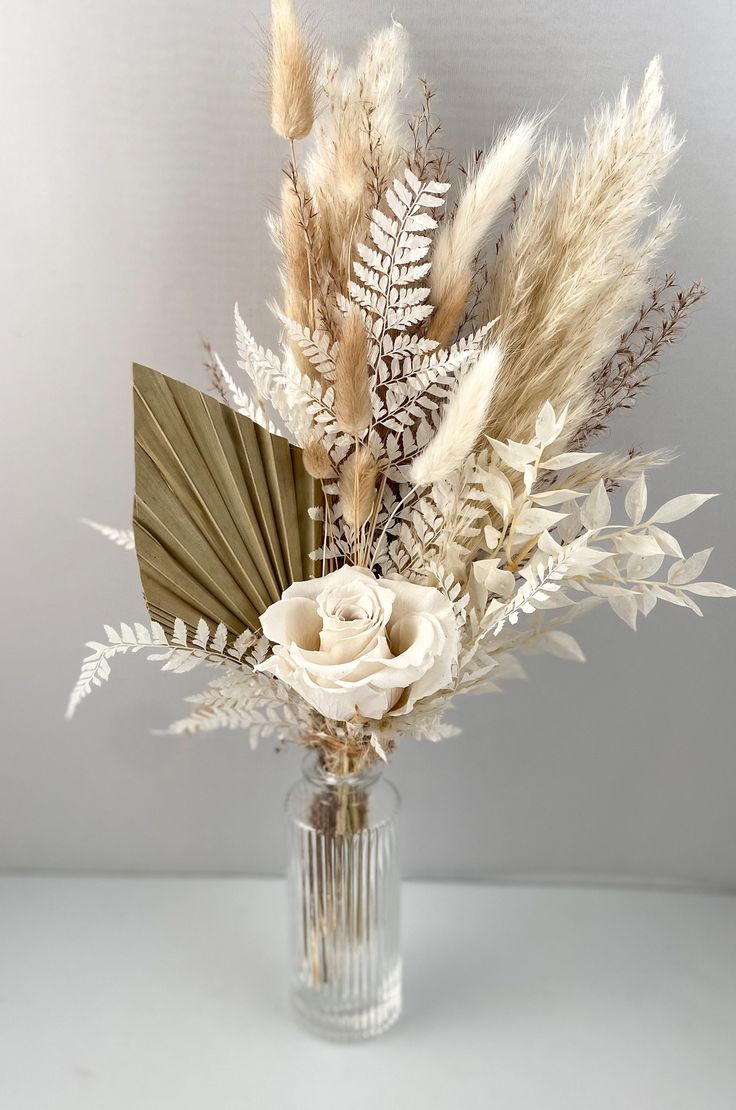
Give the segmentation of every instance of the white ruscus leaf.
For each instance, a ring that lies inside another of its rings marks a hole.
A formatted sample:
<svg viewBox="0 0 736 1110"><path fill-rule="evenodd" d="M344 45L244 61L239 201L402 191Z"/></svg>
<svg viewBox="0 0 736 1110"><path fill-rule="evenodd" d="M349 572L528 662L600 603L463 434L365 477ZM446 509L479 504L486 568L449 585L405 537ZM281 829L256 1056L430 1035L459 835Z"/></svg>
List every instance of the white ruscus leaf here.
<svg viewBox="0 0 736 1110"><path fill-rule="evenodd" d="M647 490L644 473L642 472L636 481L631 484L625 498L625 508L631 522L635 525L639 524L643 517L647 502Z"/></svg>
<svg viewBox="0 0 736 1110"><path fill-rule="evenodd" d="M654 524L669 523L679 520L695 511L703 504L717 495L713 494L690 494L676 497L666 502L654 513L649 522Z"/></svg>
<svg viewBox="0 0 736 1110"><path fill-rule="evenodd" d="M589 495L581 505L580 512L582 524L591 531L603 528L607 525L611 517L611 504L602 478L593 488Z"/></svg>

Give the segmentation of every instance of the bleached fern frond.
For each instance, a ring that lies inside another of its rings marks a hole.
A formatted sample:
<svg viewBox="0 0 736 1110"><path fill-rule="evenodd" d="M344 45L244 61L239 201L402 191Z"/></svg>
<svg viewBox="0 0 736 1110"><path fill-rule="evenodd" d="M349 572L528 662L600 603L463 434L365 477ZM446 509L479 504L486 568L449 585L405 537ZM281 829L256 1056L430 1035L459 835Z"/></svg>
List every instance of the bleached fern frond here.
<svg viewBox="0 0 736 1110"><path fill-rule="evenodd" d="M544 556L533 562L526 569L526 579L507 604L494 603L490 606L482 632L483 637L490 631L495 636L499 635L506 623L516 624L521 613L531 614L554 593L560 589L561 582L573 568L575 564L575 558L580 548L587 544L588 535L584 534L576 540L562 547L553 555Z"/></svg>
<svg viewBox="0 0 736 1110"><path fill-rule="evenodd" d="M168 642L163 628L156 622L152 622L150 630L138 622L132 626L122 623L119 632L111 626L105 625L106 642L89 641L86 646L92 650L83 661L80 675L71 694L66 712L66 718L71 719L80 701L91 692L93 686L99 686L110 677L110 659L117 655L132 653L157 645L166 646Z"/></svg>
<svg viewBox="0 0 736 1110"><path fill-rule="evenodd" d="M472 643L461 668L462 677L455 692L472 694L488 692L490 674L494 686L504 679L525 677L517 658L517 653L529 654L548 653L567 660L583 662L585 658L577 642L564 628L602 603L602 598L590 597L582 600L559 615L552 618L541 611L535 612L528 628L508 634L508 627L499 638L491 637Z"/></svg>
<svg viewBox="0 0 736 1110"><path fill-rule="evenodd" d="M456 389L460 375L476 362L480 356L492 323L464 338L449 348L440 350L433 354L392 360L394 372L390 381L379 384L374 393L373 406L375 426L385 434L384 452L391 467L390 476L398 480L407 480L406 464L428 445L439 423L445 405ZM396 370L396 363L401 363L400 370Z"/></svg>
<svg viewBox="0 0 736 1110"><path fill-rule="evenodd" d="M393 718L382 734L394 742L403 737L436 742L459 735L462 730L444 721L443 714L450 704L452 693L448 693L419 701L410 713Z"/></svg>
<svg viewBox="0 0 736 1110"><path fill-rule="evenodd" d="M293 734L299 721L299 710L291 701L288 689L270 676L260 672L225 671L215 677L203 692L184 699L194 707L188 716L173 723L165 732L169 734L193 734L224 729L245 729L249 734L252 748L261 739L268 737L282 738L288 732Z"/></svg>
<svg viewBox="0 0 736 1110"><path fill-rule="evenodd" d="M100 523L82 517L81 522L102 535L116 545L131 551L135 549L134 535L132 529L120 529Z"/></svg>
<svg viewBox="0 0 736 1110"><path fill-rule="evenodd" d="M284 326L290 340L297 344L316 371L330 381L334 379L335 369L336 344L331 341L329 336L318 330L312 330L292 320L278 312L279 318Z"/></svg>
<svg viewBox="0 0 736 1110"><path fill-rule="evenodd" d="M304 446L312 429L313 418L325 423L335 419L328 390L324 390L320 382L311 382L307 375L302 375L293 359L287 354L282 361L269 350L259 346L242 319L236 304L235 309L236 343L239 355L238 366L246 372L252 382L258 398L271 404L298 445Z"/></svg>
<svg viewBox="0 0 736 1110"><path fill-rule="evenodd" d="M285 435L285 429L282 421L275 422L269 415L262 404L237 384L226 368L216 352L212 351L211 356L226 388L231 405L237 412L247 417L252 421L265 429L271 434Z"/></svg>
<svg viewBox="0 0 736 1110"><path fill-rule="evenodd" d="M151 652L146 658L163 663L162 670L183 673L201 664L237 667L252 665L245 653L256 643L256 636L250 632L243 633L232 642L227 629L221 623L212 636L206 621L200 620L190 643L186 624L177 617L172 636L168 638L162 626L153 620L150 629L137 621L132 625L121 623L119 631L111 625L104 625L107 641L89 641L86 646L92 650L83 661L80 676L71 694L66 713L67 720L71 718L80 702L89 694L94 686L99 686L110 677L110 659L123 654L134 654L146 649L157 648L161 650Z"/></svg>
<svg viewBox="0 0 736 1110"><path fill-rule="evenodd" d="M385 198L394 219L377 208L373 210L370 226L370 235L373 245L359 244L357 250L361 260L354 263L355 280L349 283L348 289L351 300L366 312L369 333L373 339L375 352L382 358L391 354L393 350L391 335L405 332L426 320L433 312L432 306L428 304L429 288L415 284L430 271L426 260L432 240L426 232L434 232L438 223L427 210L442 207L449 185L434 181L422 182L406 167L403 180L395 179Z"/></svg>

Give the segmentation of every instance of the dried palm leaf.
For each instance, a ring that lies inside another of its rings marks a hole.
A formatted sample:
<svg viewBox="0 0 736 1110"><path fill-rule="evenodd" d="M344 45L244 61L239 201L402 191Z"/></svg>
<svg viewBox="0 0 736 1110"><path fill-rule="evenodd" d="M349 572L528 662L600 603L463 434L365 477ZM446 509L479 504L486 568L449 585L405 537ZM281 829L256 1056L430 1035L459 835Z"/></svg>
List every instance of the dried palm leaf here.
<svg viewBox="0 0 736 1110"><path fill-rule="evenodd" d="M260 615L292 582L310 577L314 568L307 555L320 544L319 526L309 519L308 508L322 503L318 485L304 469L301 450L199 391L138 364L134 368L135 445L135 485L134 528L136 548L146 603L152 617L170 631L177 616L194 626L200 618L225 625L233 634L258 627Z"/></svg>

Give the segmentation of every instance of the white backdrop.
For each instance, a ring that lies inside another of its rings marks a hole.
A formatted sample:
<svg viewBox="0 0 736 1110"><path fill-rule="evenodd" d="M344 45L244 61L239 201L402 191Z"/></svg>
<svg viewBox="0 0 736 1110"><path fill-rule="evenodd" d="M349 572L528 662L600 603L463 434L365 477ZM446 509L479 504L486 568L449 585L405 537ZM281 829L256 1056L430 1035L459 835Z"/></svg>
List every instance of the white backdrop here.
<svg viewBox="0 0 736 1110"><path fill-rule="evenodd" d="M134 359L202 385L200 339L206 337L233 363L232 306L236 298L258 334L273 344L277 331L263 303L275 290L275 260L263 222L265 207L277 195L282 148L268 130L260 71L259 25L268 17L264 0L5 0L0 73L2 284L4 523L0 865L11 868L269 872L282 867L281 808L285 789L298 772L298 752L250 751L236 733L192 740L148 735L179 714L181 696L193 685L132 660L65 725L61 716L83 649L104 622L140 617L142 606L133 555L116 550L77 523L82 515L127 526L132 492L130 364ZM736 755L733 682L736 605L708 601L706 620L660 605L636 637L606 613L577 628L590 660L585 668L545 658L530 665L531 681L490 700L469 700L457 712L466 735L438 746L405 743L391 771L404 796L403 847L406 872L434 876L569 875L736 885ZM669 257L684 280L702 276L711 291L683 344L667 354L660 378L608 442L677 446L682 458L660 477L654 495L720 490L723 496L680 529L691 549L713 542L712 577L736 582L733 319L735 133L733 45L736 20L728 0L677 0L665 9L644 0L517 1L385 0L369 5L321 0L317 25L326 43L350 49L395 12L412 34L416 72L432 76L447 144L460 155L488 140L508 115L552 104L556 124L579 131L584 110L629 74L636 82L655 51L663 54L668 99L689 139L671 183L689 217Z"/></svg>

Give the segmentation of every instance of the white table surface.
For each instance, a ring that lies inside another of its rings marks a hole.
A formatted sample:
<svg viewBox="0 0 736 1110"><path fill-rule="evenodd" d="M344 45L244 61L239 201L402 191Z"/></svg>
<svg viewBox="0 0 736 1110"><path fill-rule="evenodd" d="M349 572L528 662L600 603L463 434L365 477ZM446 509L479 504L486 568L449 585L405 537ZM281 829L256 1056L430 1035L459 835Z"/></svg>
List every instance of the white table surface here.
<svg viewBox="0 0 736 1110"><path fill-rule="evenodd" d="M326 1110L455 1110L734 1110L736 1106L736 899L723 896L567 888L405 883L404 890L405 1011L399 1024L379 1040L356 1045L333 1045L314 1040L292 1023L286 1002L285 913L283 886L278 880L30 877L0 878L0 1107L4 1110Z"/></svg>

